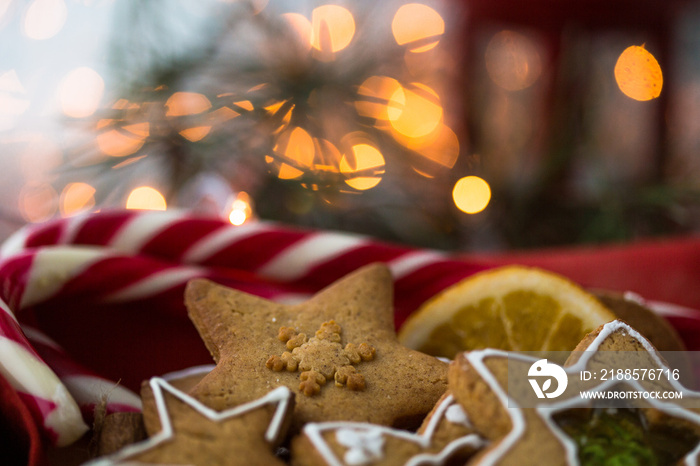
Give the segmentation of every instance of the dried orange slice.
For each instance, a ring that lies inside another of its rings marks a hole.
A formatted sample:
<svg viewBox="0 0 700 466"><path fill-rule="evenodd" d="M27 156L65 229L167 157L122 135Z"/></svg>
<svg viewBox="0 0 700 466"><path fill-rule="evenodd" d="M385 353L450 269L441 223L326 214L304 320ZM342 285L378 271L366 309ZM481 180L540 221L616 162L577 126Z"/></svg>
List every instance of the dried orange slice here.
<svg viewBox="0 0 700 466"><path fill-rule="evenodd" d="M585 335L600 325L615 319L615 315L591 294L569 280L559 275L539 269L519 266L506 266L474 275L446 289L422 305L405 323L400 330L399 339L406 346L432 355L452 358L459 352L472 349L493 348L516 351L571 351Z"/></svg>

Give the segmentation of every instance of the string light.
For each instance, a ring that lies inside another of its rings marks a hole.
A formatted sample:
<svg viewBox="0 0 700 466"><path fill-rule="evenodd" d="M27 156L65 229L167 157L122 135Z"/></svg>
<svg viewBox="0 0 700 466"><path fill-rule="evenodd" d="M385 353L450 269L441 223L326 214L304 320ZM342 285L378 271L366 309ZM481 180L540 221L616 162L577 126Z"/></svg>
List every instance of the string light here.
<svg viewBox="0 0 700 466"><path fill-rule="evenodd" d="M150 125L148 121L124 126L119 128L114 120L103 119L97 122L96 128L99 132L97 136L97 144L99 148L104 154L115 157L124 157L135 153L143 146L149 134Z"/></svg>
<svg viewBox="0 0 700 466"><path fill-rule="evenodd" d="M381 180L381 176L384 172L385 161L383 156L377 148L367 143L362 143L351 146L352 158L347 157L343 157L340 164L341 173L351 175L345 182L350 186L358 190L367 190L376 186ZM378 176L369 176L365 175L351 176L358 172L371 173Z"/></svg>
<svg viewBox="0 0 700 466"><path fill-rule="evenodd" d="M656 98L660 95L663 84L663 77L661 68L655 57L648 51L643 46L631 46L625 49L618 58L614 70L615 79L621 91L630 98L640 101L647 101Z"/></svg>
<svg viewBox="0 0 700 466"><path fill-rule="evenodd" d="M24 15L23 28L23 32L28 38L38 40L43 40L51 38L60 32L64 26L67 18L67 8L64 0L34 0L28 7Z"/></svg>
<svg viewBox="0 0 700 466"><path fill-rule="evenodd" d="M68 73L60 83L58 93L63 113L67 116L74 118L84 118L92 115L97 109L103 96L104 88L104 81L98 73L89 67L80 67Z"/></svg>
<svg viewBox="0 0 700 466"><path fill-rule="evenodd" d="M149 186L141 186L132 190L127 199L126 204L126 209L145 210L155 210L162 211L166 210L167 205L164 196L157 190Z"/></svg>
<svg viewBox="0 0 700 466"><path fill-rule="evenodd" d="M183 117L202 114L209 110L212 106L208 98L202 94L190 92L176 92L168 98L165 104L166 110L166 117L174 118L177 117ZM180 130L179 134L186 139L193 142L199 141L209 134L211 127L210 125L198 125Z"/></svg>
<svg viewBox="0 0 700 466"><path fill-rule="evenodd" d="M18 206L20 213L24 219L30 222L40 222L48 219L57 211L58 195L53 187L47 183L41 183L39 184L27 184L21 188L18 198Z"/></svg>
<svg viewBox="0 0 700 466"><path fill-rule="evenodd" d="M83 211L92 209L95 205L95 200L94 195L96 191L94 187L86 183L80 182L74 182L65 186L60 195L60 212L62 216L69 216Z"/></svg>
<svg viewBox="0 0 700 466"><path fill-rule="evenodd" d="M457 207L462 211L469 214L475 214L484 210L489 204L491 197L491 190L489 184L481 178L476 176L466 176L457 181L453 189L453 199Z"/></svg>
<svg viewBox="0 0 700 466"><path fill-rule="evenodd" d="M241 225L252 218L252 209L250 196L244 191L238 193L235 200L231 203L231 209L228 217L230 222L234 225Z"/></svg>
<svg viewBox="0 0 700 466"><path fill-rule="evenodd" d="M393 36L399 45L406 45L413 53L419 53L434 49L439 44L439 37L443 35L445 31L445 23L441 16L433 9L426 5L417 3L410 3L401 6L397 11L393 19L391 24Z"/></svg>
<svg viewBox="0 0 700 466"><path fill-rule="evenodd" d="M324 5L314 9L312 12L310 41L313 48L325 55L319 55L319 59L332 59L332 54L340 51L347 47L353 39L355 32L355 22L352 13L347 9L337 5Z"/></svg>
<svg viewBox="0 0 700 466"><path fill-rule="evenodd" d="M413 83L408 87L404 87L396 90L390 99L390 104L387 110L388 117L392 128L402 135L413 138L426 136L436 129L442 120L443 113L438 94L432 89L422 83Z"/></svg>

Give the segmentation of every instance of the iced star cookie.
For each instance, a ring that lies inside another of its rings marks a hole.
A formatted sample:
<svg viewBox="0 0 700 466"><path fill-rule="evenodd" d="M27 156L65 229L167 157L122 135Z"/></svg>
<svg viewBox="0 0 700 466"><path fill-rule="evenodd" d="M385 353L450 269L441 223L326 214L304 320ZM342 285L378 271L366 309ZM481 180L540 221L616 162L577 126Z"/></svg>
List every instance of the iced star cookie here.
<svg viewBox="0 0 700 466"><path fill-rule="evenodd" d="M475 457L473 464L504 464L535 465L548 464L593 465L608 461L619 461L611 464L697 464L700 451L700 414L695 406L700 406L700 393L689 390L673 378L620 379L602 376L602 370L618 357L625 361L634 360L636 369L659 372L672 371L653 346L640 333L621 321L613 321L592 332L581 342L563 367L515 353L493 350L484 350L462 353L451 364L449 372L450 389L467 413L476 431L491 441L490 445ZM638 398L629 396L624 408L610 408L581 397L581 393L639 393ZM643 394L675 392L684 394L682 400L662 400ZM539 388L544 392L540 398L531 380L539 377L545 381ZM554 383L545 382L551 375L556 375ZM588 371L589 376L582 375L583 371ZM561 377L568 381L562 384Z"/></svg>
<svg viewBox="0 0 700 466"><path fill-rule="evenodd" d="M142 406L142 412L117 412L105 415L104 410L96 410L93 437L91 443L91 450L92 456L105 456L111 454L124 447L144 439L148 436L155 436L161 429L160 414L156 406L150 381L144 381L142 385L142 400L146 400L148 404ZM165 374L160 376L174 388L182 392L186 393L209 372L213 369L213 365L193 367Z"/></svg>
<svg viewBox="0 0 700 466"><path fill-rule="evenodd" d="M153 400L144 400L144 406L154 406L158 413L159 427L156 434L143 441L125 447L112 455L100 458L90 464L96 465L127 464L217 465L284 465L273 453L275 447L284 439L289 423L289 416L293 408L293 394L284 387L280 387L251 402L223 411L215 411L177 389L161 378L152 378L149 383Z"/></svg>
<svg viewBox="0 0 700 466"><path fill-rule="evenodd" d="M420 464L443 465L448 461L452 464L465 463L477 450L485 445L485 440L474 432L464 411L451 394L446 393L439 401L416 433L367 423L351 422L310 423L305 426L301 434L292 440L292 466L348 466L353 465L382 466L395 465L416 466Z"/></svg>
<svg viewBox="0 0 700 466"><path fill-rule="evenodd" d="M305 423L337 420L367 422L389 426L418 426L447 388L447 364L431 356L406 348L398 342L394 329L392 280L387 267L377 264L359 269L320 292L306 302L296 305L285 305L260 298L201 279L191 281L186 289L185 300L189 314L217 365L191 392L194 397L218 411L252 400L277 387L286 386L297 395L293 430L298 431Z"/></svg>
<svg viewBox="0 0 700 466"><path fill-rule="evenodd" d="M658 314L647 305L642 297L633 293L620 293L604 290L593 290L594 295L608 308L613 312L618 319L626 322L648 339L659 351L682 351L686 349L681 337L669 322L663 316Z"/></svg>

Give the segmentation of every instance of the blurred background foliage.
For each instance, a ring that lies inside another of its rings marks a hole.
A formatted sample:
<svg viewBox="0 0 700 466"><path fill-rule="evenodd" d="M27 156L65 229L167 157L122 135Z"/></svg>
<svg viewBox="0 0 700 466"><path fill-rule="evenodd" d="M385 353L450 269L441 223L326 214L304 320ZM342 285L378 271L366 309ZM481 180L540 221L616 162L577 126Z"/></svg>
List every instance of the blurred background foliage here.
<svg viewBox="0 0 700 466"><path fill-rule="evenodd" d="M534 248L696 233L698 229L700 154L700 9L697 2L639 2L587 0L577 3L430 0L416 3L407 0L326 2L318 1L102 1L34 0L28 3L8 0L0 11L0 34L17 39L19 51L8 55L0 72L0 119L5 157L5 227L105 208L186 208L202 214L226 217L236 224L265 219L310 227L357 232L410 245L466 251ZM30 59L53 52L44 62Z"/></svg>

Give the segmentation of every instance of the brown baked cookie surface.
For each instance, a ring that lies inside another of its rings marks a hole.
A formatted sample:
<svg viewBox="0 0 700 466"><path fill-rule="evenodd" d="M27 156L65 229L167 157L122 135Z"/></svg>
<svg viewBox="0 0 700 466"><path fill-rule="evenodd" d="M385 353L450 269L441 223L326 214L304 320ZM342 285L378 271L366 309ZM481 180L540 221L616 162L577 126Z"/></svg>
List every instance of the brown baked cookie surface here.
<svg viewBox="0 0 700 466"><path fill-rule="evenodd" d="M286 464L275 456L275 449L285 437L289 424L294 401L293 394L284 387L271 391L258 399L234 408L217 412L177 389L161 378L153 378L148 383L149 389L142 389L145 411L156 410L155 416L151 413L144 413L146 418L157 419L157 425L149 427L156 432L144 441L126 446L113 454L96 460L94 465L129 464L216 465L281 465Z"/></svg>
<svg viewBox="0 0 700 466"><path fill-rule="evenodd" d="M616 460L620 464L697 464L700 451L700 394L684 387L666 362L646 338L624 322L617 320L602 326L584 338L563 366L521 354L488 349L462 353L449 366L449 388L466 412L476 432L489 440L490 444L478 453L470 464L504 464L537 465L580 464L585 466ZM591 394L607 394L601 403L582 396L583 392ZM660 399L658 393L681 393L682 397ZM626 401L611 404L612 398Z"/></svg>
<svg viewBox="0 0 700 466"><path fill-rule="evenodd" d="M323 290L306 302L298 305L285 305L260 298L201 279L191 281L187 286L185 299L189 314L218 366L192 389L191 395L214 409L221 410L258 398L276 387L287 386L296 396L293 430L298 432L305 423L337 420L367 422L390 426L417 426L447 389L447 364L431 356L404 347L397 341L393 320L393 285L389 270L383 265L375 264L360 269Z"/></svg>

